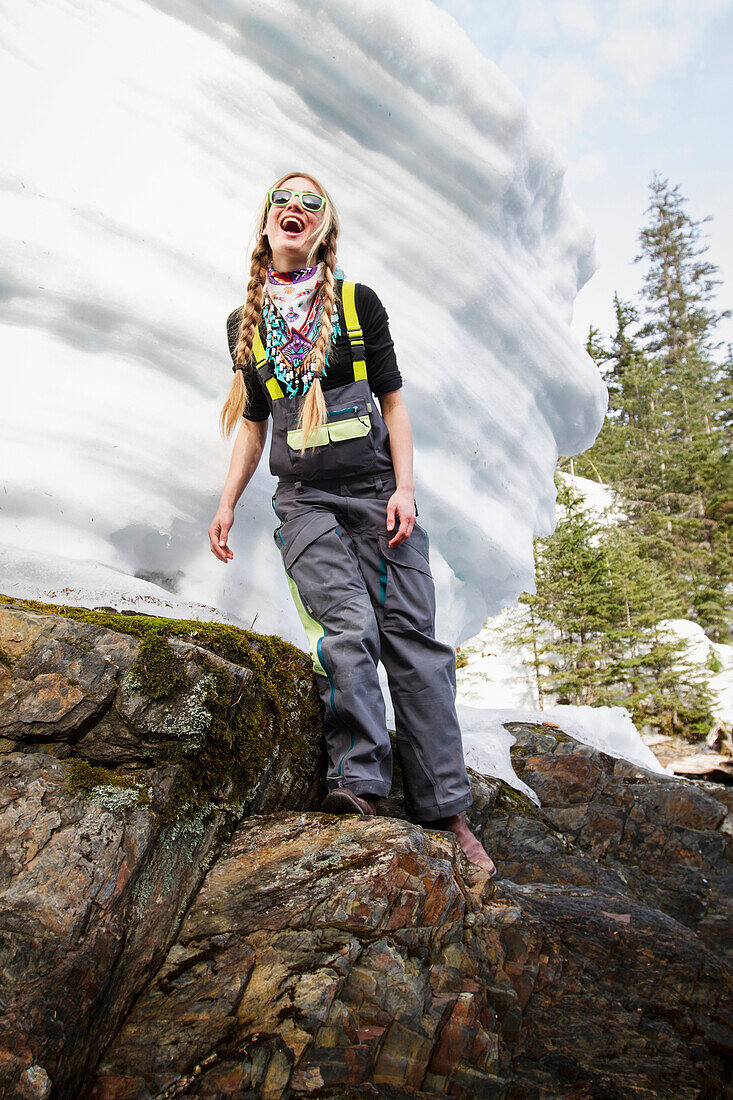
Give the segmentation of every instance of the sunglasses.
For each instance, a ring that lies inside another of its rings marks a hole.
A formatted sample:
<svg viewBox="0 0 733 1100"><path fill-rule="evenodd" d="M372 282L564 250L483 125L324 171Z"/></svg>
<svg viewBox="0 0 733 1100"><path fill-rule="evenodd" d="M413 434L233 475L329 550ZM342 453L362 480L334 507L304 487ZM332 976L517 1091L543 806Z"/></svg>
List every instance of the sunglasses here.
<svg viewBox="0 0 733 1100"><path fill-rule="evenodd" d="M310 192L305 192L301 193L285 188L274 188L268 191L269 200L271 205L283 207L287 205L292 199L296 199L304 210L313 213L320 211L325 204L325 198L317 194Z"/></svg>

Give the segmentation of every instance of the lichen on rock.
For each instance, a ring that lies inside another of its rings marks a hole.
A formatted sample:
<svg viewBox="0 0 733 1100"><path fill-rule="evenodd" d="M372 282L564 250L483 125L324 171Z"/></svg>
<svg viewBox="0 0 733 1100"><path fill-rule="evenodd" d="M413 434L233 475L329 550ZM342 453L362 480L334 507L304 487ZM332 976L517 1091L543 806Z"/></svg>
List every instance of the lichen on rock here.
<svg viewBox="0 0 733 1100"><path fill-rule="evenodd" d="M22 651L30 679L22 681L26 695L48 675L49 648L43 639L60 632L51 615L71 622L63 632L66 646L96 650L96 661L104 650L92 643L96 635L108 638L126 634L135 644L118 666L114 703L108 693L93 715L115 727L116 744L129 739L129 729L140 731L147 746L142 765L176 765L179 778L158 813L162 823L182 814L195 815L212 797L234 809L244 807L269 774L276 772L283 789L299 786L298 768L307 755L312 756L320 733L320 705L313 681L311 662L302 652L275 636L264 637L227 624L94 611L0 597L8 626L4 634ZM68 693L74 689L79 697L63 703L63 714L71 713L72 703L86 714L84 682L73 688L68 670L61 677L54 665L53 673ZM95 743L93 733L85 732L81 745L84 757L93 758ZM35 651L43 651L45 664L33 666ZM111 670L120 659L117 653L106 664Z"/></svg>
<svg viewBox="0 0 733 1100"><path fill-rule="evenodd" d="M67 788L71 796L81 792L91 795L99 804L111 809L117 809L133 805L146 805L149 800L146 786L131 777L114 773L103 767L93 765L88 761L73 758L68 761L67 780Z"/></svg>
<svg viewBox="0 0 733 1100"><path fill-rule="evenodd" d="M185 742L190 749L197 749L201 747L210 731L213 717L206 703L210 690L215 688L214 677L207 672L186 695L184 704L177 709L168 709L160 730L166 739L170 738Z"/></svg>

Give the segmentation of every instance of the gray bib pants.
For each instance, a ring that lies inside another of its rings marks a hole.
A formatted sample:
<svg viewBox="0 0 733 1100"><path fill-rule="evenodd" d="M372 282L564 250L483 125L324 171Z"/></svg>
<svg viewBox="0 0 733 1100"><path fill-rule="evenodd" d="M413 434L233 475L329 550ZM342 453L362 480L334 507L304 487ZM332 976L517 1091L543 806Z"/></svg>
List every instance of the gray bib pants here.
<svg viewBox="0 0 733 1100"><path fill-rule="evenodd" d="M263 360L257 367L269 393L273 420L270 469L280 479L272 502L280 524L274 533L292 595L306 631L320 695L325 708L324 727L328 759L328 788L343 786L357 794L387 796L391 786L392 754L377 666L380 657L387 674L395 714L396 740L404 782L406 809L415 822L429 822L461 812L473 803L455 707L455 655L452 647L435 640L435 593L429 562L427 533L416 523L408 540L390 549L386 525L387 503L396 486L387 429L364 377L323 393L330 414L321 437L301 455L297 422L301 397L274 396L271 367Z"/></svg>

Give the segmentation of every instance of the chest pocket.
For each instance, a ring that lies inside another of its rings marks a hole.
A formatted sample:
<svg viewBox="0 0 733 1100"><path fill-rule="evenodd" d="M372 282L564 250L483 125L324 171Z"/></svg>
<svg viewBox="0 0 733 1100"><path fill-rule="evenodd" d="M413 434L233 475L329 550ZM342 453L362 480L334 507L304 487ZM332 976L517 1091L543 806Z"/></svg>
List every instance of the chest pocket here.
<svg viewBox="0 0 733 1100"><path fill-rule="evenodd" d="M301 399L287 397L268 360L260 329L256 330L253 342L253 355L260 378L267 392L273 419L269 469L274 476L307 481L369 473L393 473L388 430L378 408L374 406L366 368L364 339L355 305L355 284L344 280L340 285L344 324L351 349L353 380L326 391L327 419L319 431L312 434L303 449L303 432L298 422Z"/></svg>
<svg viewBox="0 0 733 1100"><path fill-rule="evenodd" d="M313 433L306 442L306 449L363 438L370 434L372 430L371 414L372 406L370 401L358 401L343 407L328 410L326 422L317 433ZM302 447L303 433L299 427L294 427L287 431L287 444L291 450L300 451Z"/></svg>

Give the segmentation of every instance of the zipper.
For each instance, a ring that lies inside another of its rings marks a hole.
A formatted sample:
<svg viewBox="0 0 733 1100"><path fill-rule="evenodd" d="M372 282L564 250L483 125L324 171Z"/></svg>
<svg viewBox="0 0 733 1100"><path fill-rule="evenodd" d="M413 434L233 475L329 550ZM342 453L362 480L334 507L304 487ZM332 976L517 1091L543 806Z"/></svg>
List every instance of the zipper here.
<svg viewBox="0 0 733 1100"><path fill-rule="evenodd" d="M327 410L327 415L330 416L338 415L349 412L358 413L360 407L356 406L352 406L341 409L331 410Z"/></svg>

